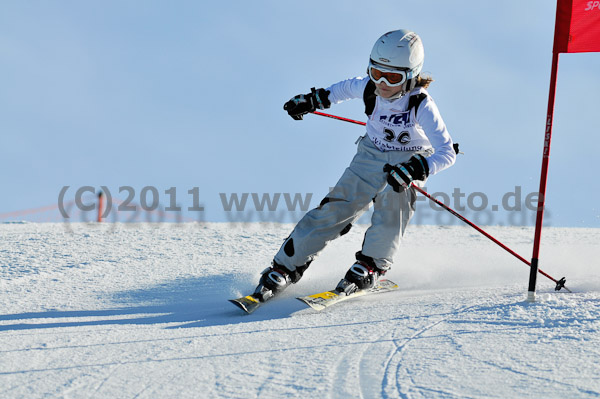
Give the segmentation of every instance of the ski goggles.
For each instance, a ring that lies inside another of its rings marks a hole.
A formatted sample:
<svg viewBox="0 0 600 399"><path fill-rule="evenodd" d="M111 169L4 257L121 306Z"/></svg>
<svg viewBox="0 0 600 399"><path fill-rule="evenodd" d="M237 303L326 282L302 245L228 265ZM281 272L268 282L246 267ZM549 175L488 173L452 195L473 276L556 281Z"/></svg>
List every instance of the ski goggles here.
<svg viewBox="0 0 600 399"><path fill-rule="evenodd" d="M368 69L369 76L375 83L379 83L384 82L389 86L396 87L401 85L406 82L409 70L405 69L395 69L378 64L373 61L370 61Z"/></svg>

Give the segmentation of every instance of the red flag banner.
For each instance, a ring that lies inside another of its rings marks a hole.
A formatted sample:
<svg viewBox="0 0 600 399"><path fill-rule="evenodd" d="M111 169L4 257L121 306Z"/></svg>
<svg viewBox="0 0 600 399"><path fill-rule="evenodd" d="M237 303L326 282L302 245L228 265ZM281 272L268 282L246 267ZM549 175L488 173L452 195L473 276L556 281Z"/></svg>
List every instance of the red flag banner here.
<svg viewBox="0 0 600 399"><path fill-rule="evenodd" d="M553 53L597 52L600 52L600 0L558 0L557 7L555 32Z"/></svg>

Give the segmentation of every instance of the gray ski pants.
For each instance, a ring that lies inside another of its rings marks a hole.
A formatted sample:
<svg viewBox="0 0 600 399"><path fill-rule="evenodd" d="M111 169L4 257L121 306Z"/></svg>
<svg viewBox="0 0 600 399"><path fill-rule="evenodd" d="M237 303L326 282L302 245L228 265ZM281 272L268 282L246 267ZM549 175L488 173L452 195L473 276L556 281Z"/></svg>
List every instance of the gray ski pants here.
<svg viewBox="0 0 600 399"><path fill-rule="evenodd" d="M398 194L387 183L387 174L382 171L386 163L394 165L407 161L416 153L396 151L382 152L375 147L367 135L360 139L356 155L333 189L322 202L320 206L310 211L300 220L275 257L274 261L293 271L297 267L307 265L324 249L328 242L344 234L359 217L374 203L374 209L370 225L365 234L361 254L373 258L378 268L388 270L393 261L393 257L399 246L401 238L415 210L416 193L413 187ZM421 185L425 182L414 182Z"/></svg>

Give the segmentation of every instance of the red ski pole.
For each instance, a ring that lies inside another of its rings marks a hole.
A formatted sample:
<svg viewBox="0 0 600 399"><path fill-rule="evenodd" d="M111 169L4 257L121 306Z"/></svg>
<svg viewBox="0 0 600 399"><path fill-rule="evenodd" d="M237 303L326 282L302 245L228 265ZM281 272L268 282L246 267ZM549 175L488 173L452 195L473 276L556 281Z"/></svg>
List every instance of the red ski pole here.
<svg viewBox="0 0 600 399"><path fill-rule="evenodd" d="M496 244L505 250L530 267L531 267L531 263L488 233L442 202L434 198L421 188L413 184L410 185L425 196L452 214L456 217L476 230ZM566 280L564 277L559 280L554 278L540 269L538 269L538 272L554 282L556 285L555 290L558 291L562 288L569 292L573 292L565 286ZM314 114L365 126L365 122L350 119L337 116L316 111L313 111Z"/></svg>
<svg viewBox="0 0 600 399"><path fill-rule="evenodd" d="M360 125L366 125L366 123L364 122L359 121L342 117L325 113L324 113L317 111L313 111L314 114L330 118L348 122Z"/></svg>

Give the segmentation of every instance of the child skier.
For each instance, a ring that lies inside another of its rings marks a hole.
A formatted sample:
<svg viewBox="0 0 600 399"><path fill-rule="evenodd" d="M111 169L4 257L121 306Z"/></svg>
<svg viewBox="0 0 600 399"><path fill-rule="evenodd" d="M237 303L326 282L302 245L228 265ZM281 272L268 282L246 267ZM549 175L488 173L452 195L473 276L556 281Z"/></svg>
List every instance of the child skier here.
<svg viewBox="0 0 600 399"><path fill-rule="evenodd" d="M335 289L346 294L374 286L379 278L389 270L403 234L415 210L416 192L411 183L422 186L428 177L454 164L456 155L451 138L436 106L426 89L433 79L420 76L424 59L424 51L420 36L408 30L397 30L385 34L377 40L372 50L368 67L368 77L350 79L294 97L283 106L294 120L301 120L305 114L349 99L362 98L368 118L365 135L360 140L356 155L335 186L318 207L310 211L301 219L275 256L271 267L264 270L253 296L264 302L299 280L312 261L328 242L348 232L355 220L373 203L374 211L360 251L356 253L356 260Z"/></svg>

